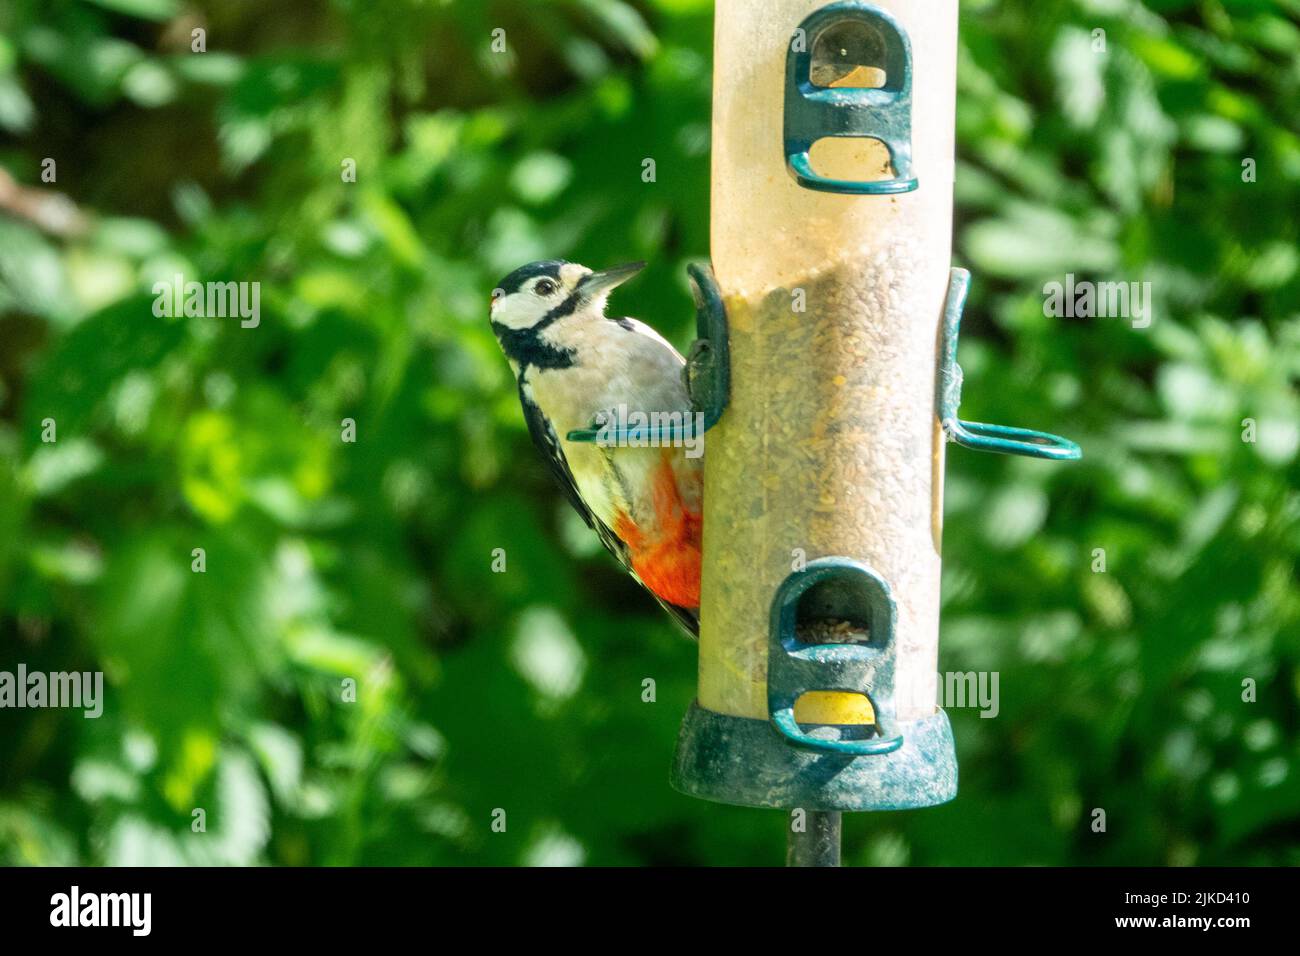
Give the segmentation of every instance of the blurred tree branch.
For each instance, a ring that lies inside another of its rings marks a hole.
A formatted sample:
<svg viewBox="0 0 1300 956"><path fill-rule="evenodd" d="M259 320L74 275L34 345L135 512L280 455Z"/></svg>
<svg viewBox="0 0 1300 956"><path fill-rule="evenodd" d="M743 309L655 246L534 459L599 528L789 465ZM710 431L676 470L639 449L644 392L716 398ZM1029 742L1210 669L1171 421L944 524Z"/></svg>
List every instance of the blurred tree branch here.
<svg viewBox="0 0 1300 956"><path fill-rule="evenodd" d="M89 230L90 219L71 199L62 193L21 184L6 171L0 168L0 210L34 225L47 233L62 238L74 238L85 234Z"/></svg>

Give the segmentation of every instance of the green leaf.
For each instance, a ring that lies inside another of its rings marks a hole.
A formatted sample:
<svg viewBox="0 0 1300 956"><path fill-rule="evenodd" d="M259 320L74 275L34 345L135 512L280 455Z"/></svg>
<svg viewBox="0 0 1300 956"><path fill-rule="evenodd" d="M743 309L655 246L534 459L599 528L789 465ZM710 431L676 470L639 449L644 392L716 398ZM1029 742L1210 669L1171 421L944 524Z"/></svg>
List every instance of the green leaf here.
<svg viewBox="0 0 1300 956"><path fill-rule="evenodd" d="M180 0L82 0L111 11L134 17L161 22L175 17L180 11Z"/></svg>

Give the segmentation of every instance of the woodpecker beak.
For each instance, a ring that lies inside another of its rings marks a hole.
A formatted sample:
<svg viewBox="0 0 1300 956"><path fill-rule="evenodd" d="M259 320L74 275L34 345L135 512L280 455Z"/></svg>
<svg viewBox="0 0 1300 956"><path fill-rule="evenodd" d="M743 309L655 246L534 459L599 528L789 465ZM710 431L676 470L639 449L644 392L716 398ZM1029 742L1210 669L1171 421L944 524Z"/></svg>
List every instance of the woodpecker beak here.
<svg viewBox="0 0 1300 956"><path fill-rule="evenodd" d="M646 262L637 262L602 271L590 273L581 279L578 285L578 289L586 298L594 298L606 293L629 280L645 268Z"/></svg>

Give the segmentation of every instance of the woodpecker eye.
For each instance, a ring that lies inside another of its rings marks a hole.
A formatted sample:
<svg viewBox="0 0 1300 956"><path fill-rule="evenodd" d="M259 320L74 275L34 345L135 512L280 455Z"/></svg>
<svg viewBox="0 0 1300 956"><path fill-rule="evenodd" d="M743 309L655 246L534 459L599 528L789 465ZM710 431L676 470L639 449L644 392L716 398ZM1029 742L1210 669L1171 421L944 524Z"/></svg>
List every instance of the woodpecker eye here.
<svg viewBox="0 0 1300 956"><path fill-rule="evenodd" d="M557 283L548 278L542 278L534 285L534 290L538 295L545 296L550 296L557 290Z"/></svg>

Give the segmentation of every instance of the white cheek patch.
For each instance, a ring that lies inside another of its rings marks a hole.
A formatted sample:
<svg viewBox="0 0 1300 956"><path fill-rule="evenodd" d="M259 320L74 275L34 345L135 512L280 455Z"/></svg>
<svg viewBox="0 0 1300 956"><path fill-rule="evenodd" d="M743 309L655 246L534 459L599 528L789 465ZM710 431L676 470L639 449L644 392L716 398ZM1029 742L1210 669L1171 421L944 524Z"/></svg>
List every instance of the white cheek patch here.
<svg viewBox="0 0 1300 956"><path fill-rule="evenodd" d="M528 293L516 293L499 299L490 313L493 322L514 330L521 330L532 326L541 318L542 312L538 303Z"/></svg>

